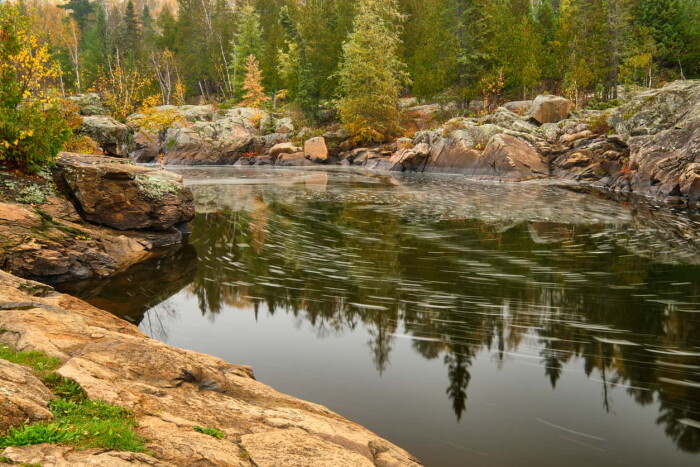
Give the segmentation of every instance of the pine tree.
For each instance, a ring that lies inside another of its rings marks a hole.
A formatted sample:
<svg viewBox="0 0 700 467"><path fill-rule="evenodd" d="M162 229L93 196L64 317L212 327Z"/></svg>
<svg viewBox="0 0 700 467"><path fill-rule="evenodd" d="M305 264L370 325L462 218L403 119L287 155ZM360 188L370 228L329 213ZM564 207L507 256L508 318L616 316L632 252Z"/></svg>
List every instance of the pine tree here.
<svg viewBox="0 0 700 467"><path fill-rule="evenodd" d="M405 67L398 59L398 49L401 43L398 34L399 23L404 18L397 12L397 0L361 0L353 25L353 30L344 46L344 62L340 72L340 85L343 95L339 104L341 119L351 135L357 141L376 141L385 140L398 130L399 123L398 98L403 85L409 82Z"/></svg>
<svg viewBox="0 0 700 467"><path fill-rule="evenodd" d="M107 66L108 57L111 51L110 40L108 36L106 13L102 4L98 3L96 7L96 18L94 23L84 37L83 46L83 76L86 83L87 87L91 86L103 72Z"/></svg>
<svg viewBox="0 0 700 467"><path fill-rule="evenodd" d="M246 107L262 108L265 103L269 101L269 97L265 95L263 86L262 85L263 77L259 67L259 63L255 56L252 54L248 56L246 63L246 71L243 85L243 89L246 93L244 99L241 104Z"/></svg>
<svg viewBox="0 0 700 467"><path fill-rule="evenodd" d="M122 43L125 50L125 55L134 58L136 55L137 46L139 43L139 32L138 22L135 11L133 0L128 0L125 11L123 21L123 32Z"/></svg>
<svg viewBox="0 0 700 467"><path fill-rule="evenodd" d="M57 7L63 9L71 11L70 16L77 24L80 30L81 36L84 35L87 29L90 16L94 11L96 7L96 3L92 3L88 0L71 0L67 3L62 5L57 5Z"/></svg>
<svg viewBox="0 0 700 467"><path fill-rule="evenodd" d="M257 59L262 56L264 50L261 31L260 16L252 4L247 4L240 10L238 22L238 31L234 38L233 43L232 67L231 73L234 84L234 92L237 97L242 94L242 88L249 56L252 55Z"/></svg>

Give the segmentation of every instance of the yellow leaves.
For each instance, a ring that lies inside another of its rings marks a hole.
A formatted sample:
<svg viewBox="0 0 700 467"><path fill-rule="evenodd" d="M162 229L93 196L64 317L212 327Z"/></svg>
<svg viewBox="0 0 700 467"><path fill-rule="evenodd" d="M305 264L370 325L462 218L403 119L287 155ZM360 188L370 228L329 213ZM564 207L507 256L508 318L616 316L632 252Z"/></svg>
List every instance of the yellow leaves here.
<svg viewBox="0 0 700 467"><path fill-rule="evenodd" d="M147 96L143 101L140 111L140 116L133 121L143 130L154 132L158 132L164 129L183 125L185 121L184 117L177 111L173 109L164 110L158 108L162 98L160 94Z"/></svg>
<svg viewBox="0 0 700 467"><path fill-rule="evenodd" d="M111 109L114 117L121 121L125 121L129 115L135 112L147 97L146 93L151 81L143 75L137 69L127 70L118 64L115 66L110 66L95 84L95 88L102 96L106 105Z"/></svg>

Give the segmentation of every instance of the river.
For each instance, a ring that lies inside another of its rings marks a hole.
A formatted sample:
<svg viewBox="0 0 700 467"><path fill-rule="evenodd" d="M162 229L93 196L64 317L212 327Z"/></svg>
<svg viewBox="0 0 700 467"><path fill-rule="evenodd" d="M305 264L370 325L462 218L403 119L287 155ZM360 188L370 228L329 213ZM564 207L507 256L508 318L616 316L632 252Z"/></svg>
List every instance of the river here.
<svg viewBox="0 0 700 467"><path fill-rule="evenodd" d="M187 246L176 253L161 256L107 280L70 284L62 288L139 325L142 331L169 344L253 366L257 378L280 391L324 405L410 451L428 466L607 465L699 465L700 451L700 218L647 204L618 203L540 182L515 184L476 181L449 175L381 175L358 172L268 169L194 168L180 170L195 194L198 211Z"/></svg>

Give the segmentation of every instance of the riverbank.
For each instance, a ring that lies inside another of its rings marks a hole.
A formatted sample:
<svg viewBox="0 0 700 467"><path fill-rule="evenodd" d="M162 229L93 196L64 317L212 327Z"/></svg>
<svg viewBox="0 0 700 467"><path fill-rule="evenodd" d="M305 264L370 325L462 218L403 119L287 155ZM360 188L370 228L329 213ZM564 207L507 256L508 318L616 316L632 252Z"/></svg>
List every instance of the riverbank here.
<svg viewBox="0 0 700 467"><path fill-rule="evenodd" d="M15 463L39 463L43 465L83 465L101 462L110 465L213 465L264 466L289 465L418 466L418 461L401 449L323 407L282 394L255 380L250 367L229 364L221 359L171 347L147 337L132 325L70 296L57 293L49 287L1 272L0 277L0 342L21 351L38 350L62 360L58 373L77 382L90 398L126 407L134 412L138 421L137 433L147 439L146 454L119 453L101 450L79 450L66 446L39 445L6 448L0 455ZM47 400L29 399L28 394L46 394L41 388L26 387L19 393L2 393L0 406L17 405L27 408L27 417L46 408ZM213 428L224 433L223 439L195 431L194 426ZM0 373L0 386L6 374Z"/></svg>
<svg viewBox="0 0 700 467"><path fill-rule="evenodd" d="M359 146L340 125L316 129L296 128L291 119L250 108L218 109L214 106L166 106L159 108L161 112L179 116L176 124L157 133L141 128L137 114L128 122L135 133L135 145L128 150L131 157L138 162L158 161L167 165L309 166L337 165L359 167L380 171L432 173L457 173L471 176L513 181L547 178L569 180L582 185L602 187L612 192L640 194L664 202L695 207L700 201L700 80L674 81L661 88L634 92L627 102L606 110L575 109L572 101L554 96L540 96L533 101L511 102L491 112L439 121L436 117L445 110L434 104L404 109L405 114L417 132L381 145Z"/></svg>

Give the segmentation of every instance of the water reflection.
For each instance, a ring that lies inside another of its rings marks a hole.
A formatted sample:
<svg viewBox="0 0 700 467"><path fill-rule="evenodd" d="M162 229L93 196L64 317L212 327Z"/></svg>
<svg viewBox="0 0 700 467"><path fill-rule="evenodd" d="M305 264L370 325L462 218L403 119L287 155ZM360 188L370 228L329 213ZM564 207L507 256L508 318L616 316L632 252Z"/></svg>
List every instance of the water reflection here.
<svg viewBox="0 0 700 467"><path fill-rule="evenodd" d="M220 313L223 304L258 311L263 301L269 313L288 312L312 324L321 337L363 325L368 331L370 356L379 374L391 364L392 347L396 338L412 338L414 350L429 360L443 356L449 383L445 391L459 420L467 409L471 362L482 349L498 349L498 366L507 355L539 362L554 389L567 363L581 361L586 375L602 381L601 408L609 411L608 390L621 385L642 406L658 400L661 413L658 420L682 450L700 451L700 430L693 426L700 418L699 346L700 278L697 250L683 232L697 228L690 219L665 224L652 216L643 217L614 204L546 187L454 186L460 181L444 180L406 186L384 183L368 188L375 181L345 174L338 186L311 192L304 186L258 186L194 185L199 200L218 211L200 215L193 225L193 240L200 253L200 267L189 290L198 297L202 313Z"/></svg>
<svg viewBox="0 0 700 467"><path fill-rule="evenodd" d="M197 263L197 253L192 245L187 244L180 247L168 249L155 254L150 258L108 278L95 278L58 284L54 287L59 291L73 295L99 308L110 312L138 325L145 318L150 319L146 312L180 291L194 280ZM164 326L160 325L162 336L166 333ZM168 314L175 315L174 309Z"/></svg>
<svg viewBox="0 0 700 467"><path fill-rule="evenodd" d="M469 182L457 177L378 177L352 173L310 174L306 173L238 172L236 178L213 180L211 171L187 172L199 204L191 240L198 252L198 267L186 291L197 299L201 313L212 319L229 307L270 314L287 313L312 326L319 338L361 329L369 336L367 355L380 375L392 366L392 352L399 339L409 339L415 352L427 360L442 359L447 379L445 393L458 421L469 411L470 370L483 350L495 351L494 365L505 370L510 362L538 366L554 390L574 367L601 384L600 411L611 411L610 392L619 387L640 406L658 405L658 422L681 451L700 453L700 290L699 219L645 206L626 206L545 185L502 185Z"/></svg>

